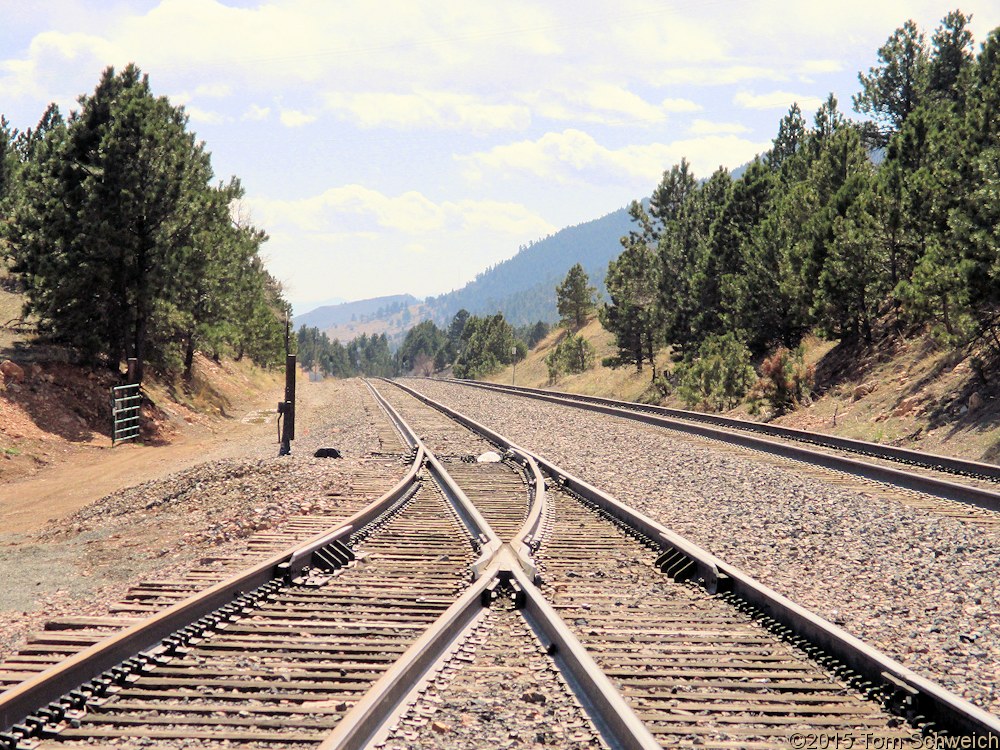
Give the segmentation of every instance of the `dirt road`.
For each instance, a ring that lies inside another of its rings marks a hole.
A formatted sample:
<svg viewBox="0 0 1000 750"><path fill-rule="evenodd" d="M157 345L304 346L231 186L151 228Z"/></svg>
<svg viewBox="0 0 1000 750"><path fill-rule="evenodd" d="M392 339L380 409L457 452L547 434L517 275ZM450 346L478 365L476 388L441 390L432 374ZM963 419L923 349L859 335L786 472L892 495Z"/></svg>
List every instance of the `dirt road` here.
<svg viewBox="0 0 1000 750"><path fill-rule="evenodd" d="M42 470L30 479L5 484L0 489L0 533L23 533L38 530L50 520L66 517L82 507L121 488L156 479L205 461L231 457L245 452L249 445L273 443L277 451L274 405L279 398L277 392L262 399L239 420L226 420L208 426L188 424L170 445L154 447L127 443L85 452L67 452L65 460Z"/></svg>

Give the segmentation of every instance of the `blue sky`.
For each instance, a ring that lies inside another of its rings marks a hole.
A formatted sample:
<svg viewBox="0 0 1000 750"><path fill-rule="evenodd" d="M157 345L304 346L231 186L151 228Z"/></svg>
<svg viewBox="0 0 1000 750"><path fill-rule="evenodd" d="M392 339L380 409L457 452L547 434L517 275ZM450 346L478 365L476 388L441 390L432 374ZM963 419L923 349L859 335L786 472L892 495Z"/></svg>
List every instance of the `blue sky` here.
<svg viewBox="0 0 1000 750"><path fill-rule="evenodd" d="M795 100L809 116L830 91L848 112L858 73L876 63L876 49L909 17L930 34L952 5L918 1L763 2L726 0L491 2L460 0L355 2L314 0L230 1L0 0L0 110L16 128L32 127L52 100L68 112L79 94L92 91L104 67L135 62L150 78L153 90L186 107L192 129L208 144L218 178L240 177L248 193L240 211L271 235L263 254L299 313L332 298L356 299L407 292L421 297L456 289L487 267L513 255L522 244L614 210L650 192L665 169L686 156L701 177L722 165L733 169L768 147L779 119ZM1000 22L1000 2L977 0L958 6L972 15L977 44Z"/></svg>

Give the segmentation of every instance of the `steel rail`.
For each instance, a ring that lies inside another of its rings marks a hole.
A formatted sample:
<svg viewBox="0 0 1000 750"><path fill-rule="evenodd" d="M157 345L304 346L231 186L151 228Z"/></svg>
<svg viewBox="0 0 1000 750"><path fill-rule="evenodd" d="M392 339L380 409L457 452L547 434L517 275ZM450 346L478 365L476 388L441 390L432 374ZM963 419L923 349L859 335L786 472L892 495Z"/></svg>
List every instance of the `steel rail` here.
<svg viewBox="0 0 1000 750"><path fill-rule="evenodd" d="M601 404L636 411L645 411L667 417L711 424L722 427L751 432L828 447L940 471L987 479L1000 482L1000 465L925 452L850 438L714 414L608 398L553 390L448 378L448 382L468 385L530 396L546 396L553 395L581 403Z"/></svg>
<svg viewBox="0 0 1000 750"><path fill-rule="evenodd" d="M496 580L504 580L513 588L526 621L542 642L547 646L571 688L609 746L615 750L653 750L661 747L614 686L534 585L535 566L522 539L537 533L545 514L545 483L539 468L530 455L500 436L479 426L484 437L525 462L532 492L532 503L527 518L516 536L517 548L502 542L483 520L482 531L489 542L483 546L494 550L489 560L489 567L464 598L440 618L441 639L421 638L344 718L329 738L320 746L320 750L360 750L385 733L388 723L415 694L419 686L448 650L475 621L470 611L474 606L475 592L491 592ZM374 395L404 433L408 431L445 475L446 471L378 391L369 383ZM405 663L409 658L418 663L411 667ZM458 490L462 502L472 503Z"/></svg>
<svg viewBox="0 0 1000 750"><path fill-rule="evenodd" d="M523 565L510 565L511 580L523 594L521 611L525 619L546 646L566 680L607 743L613 748L632 750L659 750L661 746L596 662L531 580L524 574Z"/></svg>
<svg viewBox="0 0 1000 750"><path fill-rule="evenodd" d="M331 734L320 744L318 750L362 750L371 745L376 736L386 731L389 723L405 708L413 694L430 676L453 648L460 644L486 613L489 594L495 586L499 572L499 564L495 562L474 584L466 589L456 602L422 635L362 697L342 719Z"/></svg>
<svg viewBox="0 0 1000 750"><path fill-rule="evenodd" d="M575 408L580 408L725 442L846 473L883 483L949 500L970 504L1000 513L1000 492L985 489L842 456L817 451L791 444L778 442L746 433L755 423L732 420L743 425L738 432L669 416L661 416L661 411L680 412L660 407L650 407L595 397L577 397L562 393L470 381L448 380L453 383L527 397ZM906 462L940 470L926 454L893 448L893 452L921 457ZM991 468L1000 473L1000 467L941 457L948 462ZM897 460L887 453L877 456L875 451L887 447L865 442L873 450L866 452L875 457ZM823 436L813 433L805 433L811 438L808 442L838 447L822 441ZM730 419L706 415L696 415L716 419ZM692 411L683 414L695 415ZM847 439L835 438L839 442ZM963 473L974 474L972 470Z"/></svg>
<svg viewBox="0 0 1000 750"><path fill-rule="evenodd" d="M376 736L386 732L389 722L403 710L421 684L426 682L452 649L462 642L484 615L498 581L499 565L495 560L502 542L461 489L448 474L444 467L390 403L366 380L366 386L406 443L424 455L427 469L471 537L481 545L479 559L471 566L475 583L466 589L455 603L445 611L363 696L342 719L334 730L320 745L321 749L361 749L370 746Z"/></svg>
<svg viewBox="0 0 1000 750"><path fill-rule="evenodd" d="M169 607L163 611L103 640L10 689L0 694L0 731L8 731L31 714L124 662L159 644L163 639L232 602L240 595L257 589L273 580L296 574L307 564L313 553L369 524L414 489L420 480L419 469L424 459L423 449L417 449L407 474L391 490L344 521L304 542L270 557L235 576L216 584Z"/></svg>
<svg viewBox="0 0 1000 750"><path fill-rule="evenodd" d="M472 566L473 579L478 578L489 565L502 543L499 538L464 492L451 477L437 458L428 448L401 416L368 381L365 381L374 398L400 432L407 444L420 450L425 458L425 464L430 474L454 509L471 537L481 545L481 556Z"/></svg>
<svg viewBox="0 0 1000 750"><path fill-rule="evenodd" d="M812 613L743 572L649 518L536 454L520 448L522 452L529 453L551 479L595 505L637 532L661 543L667 558L664 567L670 565L680 576L693 578L712 593L726 591L750 604L869 680L907 693L914 708L925 716L932 716L950 731L964 734L1000 737L1000 719L914 672L899 662L856 638L838 626ZM396 381L396 386L474 430L474 421L452 409Z"/></svg>

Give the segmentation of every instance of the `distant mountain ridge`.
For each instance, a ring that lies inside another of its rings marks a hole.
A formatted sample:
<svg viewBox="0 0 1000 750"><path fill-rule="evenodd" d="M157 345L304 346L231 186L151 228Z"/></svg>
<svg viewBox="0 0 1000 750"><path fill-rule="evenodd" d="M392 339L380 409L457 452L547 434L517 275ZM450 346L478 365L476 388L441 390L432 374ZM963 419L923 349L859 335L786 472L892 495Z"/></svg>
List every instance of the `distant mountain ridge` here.
<svg viewBox="0 0 1000 750"><path fill-rule="evenodd" d="M591 283L603 293L608 263L622 252L620 238L628 233L631 224L627 209L621 208L600 218L567 228L522 248L515 256L485 271L460 289L425 300L425 307L436 322L447 322L460 308L479 315L500 312L514 325L522 325L538 321L555 322L559 317L556 308L555 287L575 263L580 263L591 278Z"/></svg>
<svg viewBox="0 0 1000 750"><path fill-rule="evenodd" d="M293 321L296 329L301 326L314 327L324 330L353 322L387 318L419 302L416 298L409 294L398 294L320 307L295 317Z"/></svg>
<svg viewBox="0 0 1000 750"><path fill-rule="evenodd" d="M600 218L562 229L554 234L522 247L516 255L481 273L464 287L421 302L410 294L393 295L317 308L294 318L294 326L318 327L344 342L361 333L385 332L394 343L399 341L406 329L428 318L445 326L461 308L477 315L500 313L515 326L529 324L540 320L551 323L558 321L555 288L575 263L581 263L596 288L603 294L608 263L622 252L620 238L630 232L631 222L626 208L621 208Z"/></svg>

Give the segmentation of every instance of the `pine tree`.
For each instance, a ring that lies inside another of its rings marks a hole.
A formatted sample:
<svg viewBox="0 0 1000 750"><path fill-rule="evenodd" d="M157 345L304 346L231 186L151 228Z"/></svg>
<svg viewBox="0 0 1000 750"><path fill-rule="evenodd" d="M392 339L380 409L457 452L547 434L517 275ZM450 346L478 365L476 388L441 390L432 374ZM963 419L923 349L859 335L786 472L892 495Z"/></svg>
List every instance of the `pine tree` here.
<svg viewBox="0 0 1000 750"><path fill-rule="evenodd" d="M852 98L856 111L873 116L876 125L876 146L884 146L892 135L899 131L907 117L916 109L926 89L928 55L923 34L913 20L909 20L892 34L878 52L880 65L870 68L867 75L859 73L859 79L863 90Z"/></svg>
<svg viewBox="0 0 1000 750"><path fill-rule="evenodd" d="M283 305L279 286L266 274L256 254L264 234L232 227L228 204L241 192L237 183L212 189L210 156L187 129L187 116L164 97L154 97L146 77L132 64L119 73L108 67L92 95L80 97L80 110L64 123L56 107L49 107L38 128L16 142L24 163L14 211L5 233L15 269L25 283L29 310L37 315L44 335L75 348L83 358L117 369L123 357L137 357L139 378L147 361L171 370L185 360L189 372L196 340L206 345L216 357L226 343L265 357L273 354Z"/></svg>
<svg viewBox="0 0 1000 750"><path fill-rule="evenodd" d="M556 287L557 309L562 318L562 323L566 326L577 330L583 327L596 307L596 288L590 285L588 276L581 264L577 263L571 268L562 282Z"/></svg>
<svg viewBox="0 0 1000 750"><path fill-rule="evenodd" d="M779 129L775 138L772 142L772 149L768 152L766 160L768 165L774 170L781 170L782 166L796 155L805 143L807 132L807 126L798 104L793 102L788 112L779 124Z"/></svg>
<svg viewBox="0 0 1000 750"><path fill-rule="evenodd" d="M967 28L972 16L965 16L961 11L957 10L949 13L942 21L932 38L932 49L928 69L927 88L929 94L958 103L963 103L966 74L970 70L974 57L972 32Z"/></svg>
<svg viewBox="0 0 1000 750"><path fill-rule="evenodd" d="M659 307L659 266L656 253L644 241L630 242L628 238L622 238L626 248L615 260L610 261L606 280L606 285L610 301L600 309L600 319L603 326L615 336L618 353L616 363L635 365L638 372L642 372L643 363L647 361L652 365L653 380L656 376L655 352L659 344L662 328L662 317Z"/></svg>

